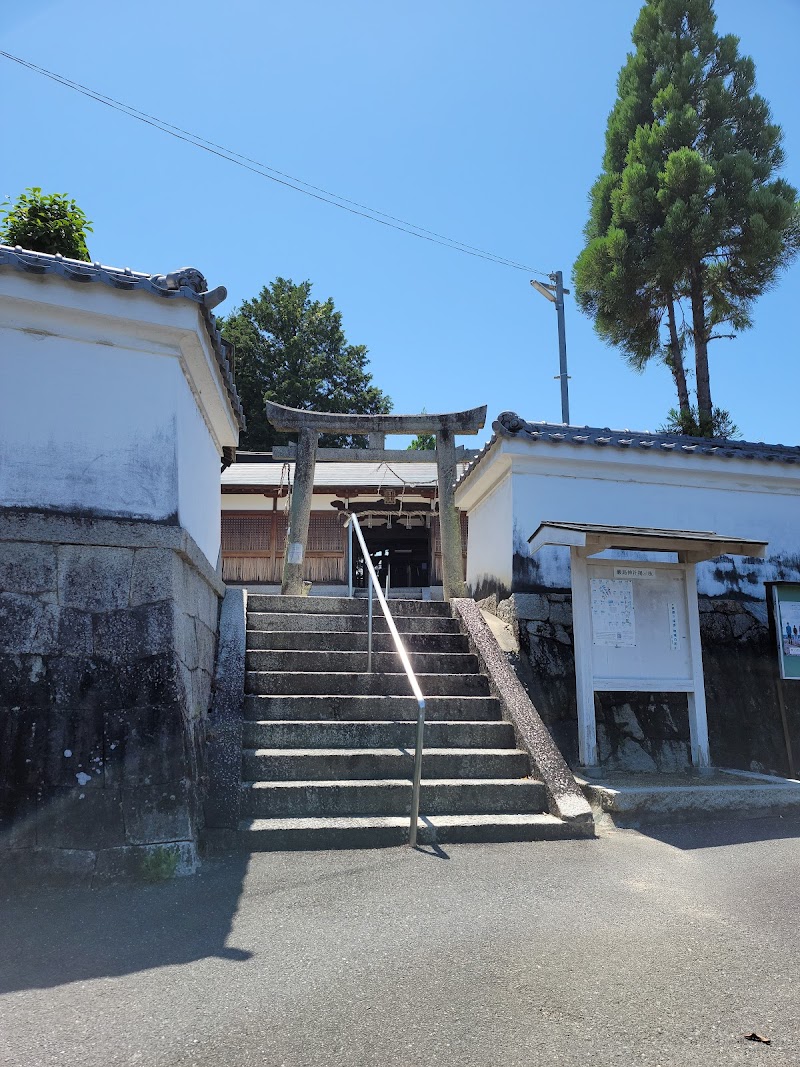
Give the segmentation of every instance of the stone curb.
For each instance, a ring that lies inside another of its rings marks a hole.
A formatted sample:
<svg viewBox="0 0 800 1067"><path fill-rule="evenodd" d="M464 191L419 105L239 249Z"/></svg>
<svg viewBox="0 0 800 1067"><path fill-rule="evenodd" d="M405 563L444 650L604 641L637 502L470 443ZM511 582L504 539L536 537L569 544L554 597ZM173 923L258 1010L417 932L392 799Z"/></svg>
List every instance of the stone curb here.
<svg viewBox="0 0 800 1067"><path fill-rule="evenodd" d="M450 603L453 616L461 623L468 638L470 650L476 654L488 679L491 692L500 700L504 719L513 725L518 741L530 757L534 768L545 785L551 813L589 836L594 835L594 822L591 808L525 690L512 670L474 600L467 598L452 598Z"/></svg>
<svg viewBox="0 0 800 1067"><path fill-rule="evenodd" d="M127 885L138 882L163 882L172 878L192 875L197 872L199 864L195 843L190 840L170 840L162 843L118 846L100 849L85 849L50 847L11 849L3 852L3 865L0 871L0 893L15 893L32 888L81 888L94 889L109 885Z"/></svg>
<svg viewBox="0 0 800 1067"><path fill-rule="evenodd" d="M696 785L634 786L614 787L587 780L583 782L583 789L597 814L615 826L625 828L675 821L702 821L727 818L746 819L800 815L800 783L775 777L772 782L753 780L745 782L732 775L730 785Z"/></svg>

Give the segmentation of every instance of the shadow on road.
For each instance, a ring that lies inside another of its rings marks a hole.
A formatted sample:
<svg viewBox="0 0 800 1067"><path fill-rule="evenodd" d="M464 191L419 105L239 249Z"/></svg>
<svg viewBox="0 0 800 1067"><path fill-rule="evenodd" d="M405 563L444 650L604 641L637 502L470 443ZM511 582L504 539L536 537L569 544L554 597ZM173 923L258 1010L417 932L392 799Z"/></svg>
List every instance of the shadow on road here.
<svg viewBox="0 0 800 1067"><path fill-rule="evenodd" d="M440 859L449 860L451 856L439 845L434 843L427 845L418 845L413 850L423 855L435 857Z"/></svg>
<svg viewBox="0 0 800 1067"><path fill-rule="evenodd" d="M800 816L773 816L759 818L722 819L705 822L679 822L652 824L643 824L637 827L639 833L683 850L723 847L740 844L800 837Z"/></svg>
<svg viewBox="0 0 800 1067"><path fill-rule="evenodd" d="M153 885L118 886L99 889L39 889L0 896L0 994L31 988L48 988L72 982L108 977L215 957L235 962L250 959L251 953L226 944L239 901L250 856L233 854L222 862L207 863L198 875Z"/></svg>

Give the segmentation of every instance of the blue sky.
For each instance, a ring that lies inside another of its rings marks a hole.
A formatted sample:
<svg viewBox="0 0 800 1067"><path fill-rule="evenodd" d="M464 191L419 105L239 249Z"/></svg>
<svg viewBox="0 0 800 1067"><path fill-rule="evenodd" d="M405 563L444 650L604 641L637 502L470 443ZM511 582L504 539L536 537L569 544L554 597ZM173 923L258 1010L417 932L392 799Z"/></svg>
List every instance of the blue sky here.
<svg viewBox="0 0 800 1067"><path fill-rule="evenodd" d="M568 277L581 244L589 189L600 167L604 129L640 2L515 0L388 4L368 0L194 3L28 0L0 8L2 48L302 179L462 241L547 271L561 268ZM230 292L223 313L279 275L313 281L315 296L334 298L350 341L368 345L375 382L393 397L396 412L450 410L488 403L490 420L506 408L532 419L560 420L555 309L531 289L527 272L500 267L379 226L248 173L0 59L1 196L15 197L28 185L71 194L94 222L93 259L156 273L192 264ZM797 416L800 374L796 308L800 294L800 264L757 304L754 328L734 342L718 341L712 349L712 393L750 439L800 444ZM567 317L572 423L655 430L674 401L672 383L663 367L632 373L617 352L604 346L568 296ZM800 37L800 0L717 0L718 28L741 36L743 50L755 58L759 87L784 128L788 179L800 185L800 109L797 104L796 44Z"/></svg>

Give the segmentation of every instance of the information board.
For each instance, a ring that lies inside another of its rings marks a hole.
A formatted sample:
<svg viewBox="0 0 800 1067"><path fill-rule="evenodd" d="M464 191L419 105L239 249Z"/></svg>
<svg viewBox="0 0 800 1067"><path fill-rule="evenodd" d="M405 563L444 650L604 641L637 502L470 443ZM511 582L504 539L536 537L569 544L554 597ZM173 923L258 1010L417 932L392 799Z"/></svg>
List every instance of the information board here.
<svg viewBox="0 0 800 1067"><path fill-rule="evenodd" d="M592 670L595 688L599 690L635 691L652 688L661 691L690 691L694 689L694 672L690 643L685 569L675 564L653 564L646 567L623 567L613 561L588 559ZM796 663L800 669L800 654Z"/></svg>
<svg viewBox="0 0 800 1067"><path fill-rule="evenodd" d="M778 643L778 654L781 677L788 680L800 678L800 583L777 583L772 586L774 617Z"/></svg>

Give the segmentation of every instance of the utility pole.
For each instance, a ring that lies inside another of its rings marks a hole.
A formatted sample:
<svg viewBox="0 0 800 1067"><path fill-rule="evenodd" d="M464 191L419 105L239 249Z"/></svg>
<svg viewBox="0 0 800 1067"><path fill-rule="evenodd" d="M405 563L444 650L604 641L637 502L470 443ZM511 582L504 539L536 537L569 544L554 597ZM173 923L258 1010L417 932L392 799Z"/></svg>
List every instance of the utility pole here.
<svg viewBox="0 0 800 1067"><path fill-rule="evenodd" d="M557 316L560 374L554 377L560 379L561 393L561 407L562 421L565 425L570 423L569 406L569 397L565 323L564 295L571 292L563 287L563 274L560 270L549 274L552 284L541 283L532 280L530 284L538 292L555 305Z"/></svg>

